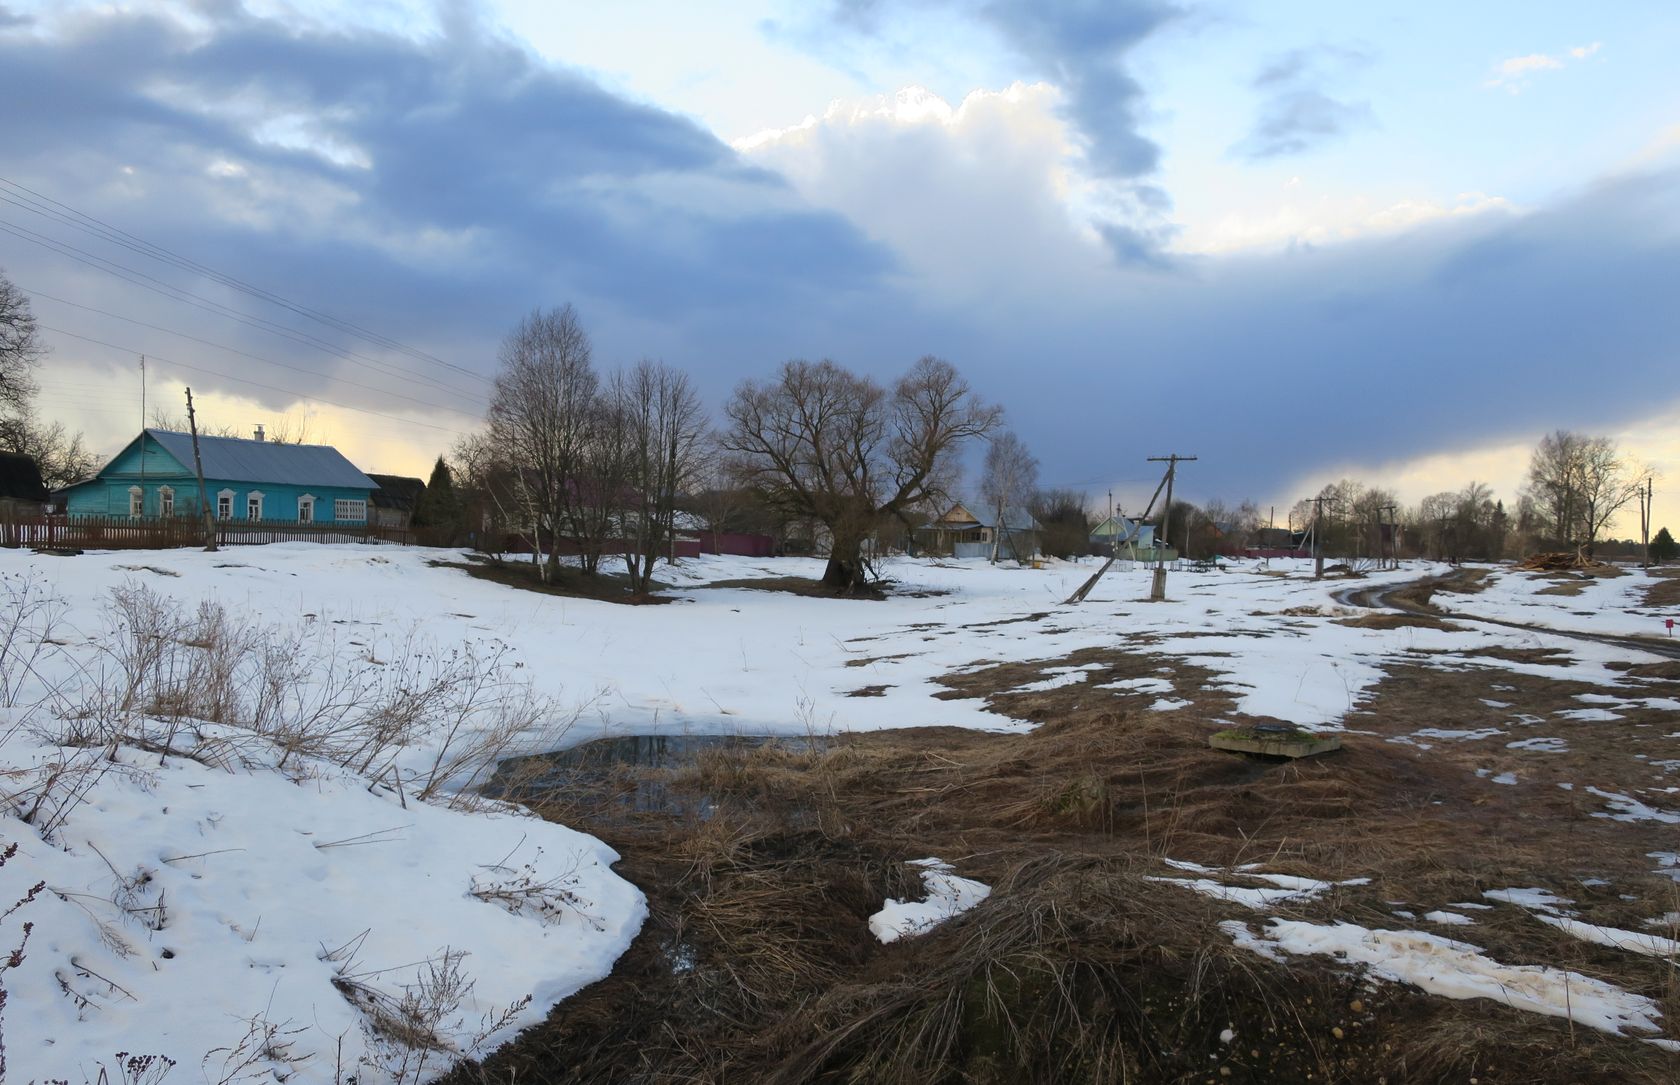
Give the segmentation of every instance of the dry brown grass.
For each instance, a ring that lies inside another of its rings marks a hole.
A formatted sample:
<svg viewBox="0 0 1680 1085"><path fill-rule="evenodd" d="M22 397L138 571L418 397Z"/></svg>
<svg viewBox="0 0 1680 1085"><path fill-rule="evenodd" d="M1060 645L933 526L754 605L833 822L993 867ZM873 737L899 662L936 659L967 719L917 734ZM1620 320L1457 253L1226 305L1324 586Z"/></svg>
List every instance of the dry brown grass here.
<svg viewBox="0 0 1680 1085"><path fill-rule="evenodd" d="M1586 688L1458 660L1459 668L1397 667L1348 726L1359 730L1338 754L1285 765L1211 751L1204 739L1234 707L1206 673L1144 654L1098 649L1059 660L986 666L946 679L953 692L1044 723L1027 735L935 728L847 736L821 751L770 746L713 751L669 783L711 796L713 816L581 822L625 854L621 870L650 894L651 920L611 977L564 1003L548 1022L459 1080L910 1083L1112 1081L1671 1082L1673 1055L1484 1000L1450 1001L1390 983L1368 990L1352 971L1315 957L1274 964L1233 946L1216 921L1259 916L1144 877L1168 873L1163 856L1220 865L1263 861L1267 870L1330 879L1371 878L1287 911L1304 918L1408 929L1396 906L1421 913L1507 886L1544 886L1576 901L1587 921L1638 930L1639 919L1678 908L1676 885L1651 875L1642 852L1657 849L1664 829L1595 819L1602 800L1551 785L1570 777L1616 789L1652 772L1638 757L1663 733L1636 712L1623 724L1547 724L1573 728L1568 755L1507 750L1511 736L1426 750L1387 741L1428 726L1501 726L1517 711L1548 718ZM1561 964L1659 1000L1680 1021L1680 984L1670 963L1579 942L1505 905L1448 934L1474 942L1500 962ZM936 854L995 888L986 904L924 937L878 946L864 926L883 898L920 895L906 860ZM1094 688L1109 681L1167 676L1192 707L1170 714L1145 707L1158 694ZM1054 667L1100 665L1084 682L1040 692L1014 692ZM1626 672L1654 693L1671 694L1680 676L1648 668ZM1525 779L1522 788L1493 785L1474 770L1511 768Z"/></svg>

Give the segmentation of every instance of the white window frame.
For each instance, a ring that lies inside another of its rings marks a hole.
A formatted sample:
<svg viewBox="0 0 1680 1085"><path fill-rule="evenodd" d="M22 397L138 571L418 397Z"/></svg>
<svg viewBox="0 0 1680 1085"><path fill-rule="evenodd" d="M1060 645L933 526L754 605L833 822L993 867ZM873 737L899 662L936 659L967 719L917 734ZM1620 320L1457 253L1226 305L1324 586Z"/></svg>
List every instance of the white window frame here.
<svg viewBox="0 0 1680 1085"><path fill-rule="evenodd" d="M251 522L261 522L263 518L263 512L264 494L260 491L251 491L247 493L246 519ZM255 515L251 515L254 506Z"/></svg>
<svg viewBox="0 0 1680 1085"><path fill-rule="evenodd" d="M233 517L234 500L237 494L231 489L223 489L217 493L217 518L224 521L231 521Z"/></svg>
<svg viewBox="0 0 1680 1085"><path fill-rule="evenodd" d="M128 514L130 518L139 518L143 516L144 502L144 494L141 486L135 485L128 488L129 502L129 510Z"/></svg>
<svg viewBox="0 0 1680 1085"><path fill-rule="evenodd" d="M173 488L168 486L161 486L158 491L160 504L160 518L172 518L175 514L175 494Z"/></svg>
<svg viewBox="0 0 1680 1085"><path fill-rule="evenodd" d="M349 523L366 523L368 516L367 503L365 499L347 499L339 498L334 500L334 521Z"/></svg>
<svg viewBox="0 0 1680 1085"><path fill-rule="evenodd" d="M315 522L314 514L316 499L314 495L306 493L298 497L298 514L297 519L299 524L311 524Z"/></svg>

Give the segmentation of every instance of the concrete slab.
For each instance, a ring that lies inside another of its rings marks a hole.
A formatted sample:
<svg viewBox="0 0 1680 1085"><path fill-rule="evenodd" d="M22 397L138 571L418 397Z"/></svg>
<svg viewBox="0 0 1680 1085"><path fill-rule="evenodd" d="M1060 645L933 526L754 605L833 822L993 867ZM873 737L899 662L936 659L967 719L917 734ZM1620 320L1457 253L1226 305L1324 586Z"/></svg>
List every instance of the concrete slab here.
<svg viewBox="0 0 1680 1085"><path fill-rule="evenodd" d="M1341 747L1341 737L1335 734L1300 731L1261 730L1245 728L1220 731L1209 738L1209 745L1216 749L1268 757L1297 758L1313 756L1337 750Z"/></svg>

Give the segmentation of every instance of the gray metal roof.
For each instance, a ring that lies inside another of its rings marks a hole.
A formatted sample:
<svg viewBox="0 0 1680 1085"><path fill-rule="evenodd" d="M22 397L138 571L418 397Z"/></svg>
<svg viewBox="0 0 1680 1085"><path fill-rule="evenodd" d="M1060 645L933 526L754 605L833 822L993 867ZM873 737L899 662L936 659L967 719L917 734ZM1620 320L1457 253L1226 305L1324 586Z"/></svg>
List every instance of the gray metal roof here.
<svg viewBox="0 0 1680 1085"><path fill-rule="evenodd" d="M379 485L354 466L334 447L323 445L302 445L224 437L200 436L199 441L204 477L208 479L287 485L375 489ZM167 452L191 471L194 465L192 438L189 434L147 428L146 432Z"/></svg>

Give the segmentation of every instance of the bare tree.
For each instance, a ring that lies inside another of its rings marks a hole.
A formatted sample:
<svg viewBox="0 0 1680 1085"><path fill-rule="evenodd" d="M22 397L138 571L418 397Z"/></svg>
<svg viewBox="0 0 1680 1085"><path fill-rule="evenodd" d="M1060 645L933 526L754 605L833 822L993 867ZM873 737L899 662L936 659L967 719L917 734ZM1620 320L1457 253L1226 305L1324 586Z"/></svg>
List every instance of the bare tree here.
<svg viewBox="0 0 1680 1085"><path fill-rule="evenodd" d="M1651 469L1637 467L1622 456L1615 441L1607 437L1590 437L1582 441L1575 479L1578 492L1580 535L1588 557L1592 557L1598 536L1616 515L1641 493Z"/></svg>
<svg viewBox="0 0 1680 1085"><path fill-rule="evenodd" d="M39 339L37 324L28 297L0 272L0 414L13 417L27 414L37 390L33 372L47 350Z"/></svg>
<svg viewBox="0 0 1680 1085"><path fill-rule="evenodd" d="M624 478L629 506L624 511L627 542L626 562L634 593L648 592L657 558L668 551L674 541L676 504L679 495L687 491L701 469L707 421L700 400L686 374L646 360L628 372L619 374L613 381L612 397L618 405L626 432Z"/></svg>
<svg viewBox="0 0 1680 1085"><path fill-rule="evenodd" d="M502 343L489 416L491 439L512 470L531 521L530 529L539 553L547 542L546 576L552 576L558 565L558 541L565 527L578 521L578 477L592 430L599 426L598 380L591 363L591 344L574 308L570 305L532 312Z"/></svg>
<svg viewBox="0 0 1680 1085"><path fill-rule="evenodd" d="M0 450L26 455L36 460L44 485L50 490L57 490L93 477L99 466L99 459L85 446L82 433L70 434L62 423L41 424L29 413L0 418Z"/></svg>
<svg viewBox="0 0 1680 1085"><path fill-rule="evenodd" d="M904 518L913 507L947 493L957 471L956 454L966 440L987 435L998 423L1000 410L980 402L952 364L930 356L920 359L891 391L830 361L788 361L769 382L743 381L724 409L729 425L723 446L736 456L743 479L766 501L791 516L807 516L825 525L833 538L823 583L838 591L854 591L868 579L862 556L865 539L884 517Z"/></svg>
<svg viewBox="0 0 1680 1085"><path fill-rule="evenodd" d="M1605 436L1589 436L1558 429L1542 438L1531 456L1527 495L1553 527L1557 544L1582 546L1590 558L1598 536L1619 511L1635 499L1650 469L1638 469L1623 457L1615 441Z"/></svg>
<svg viewBox="0 0 1680 1085"><path fill-rule="evenodd" d="M1008 518L1012 510L1026 503L1036 487L1039 463L1013 431L1005 431L991 438L985 458L980 491L993 512L992 564L997 563L1005 531L1009 531ZM1011 537L1010 553L1019 561L1021 557Z"/></svg>

